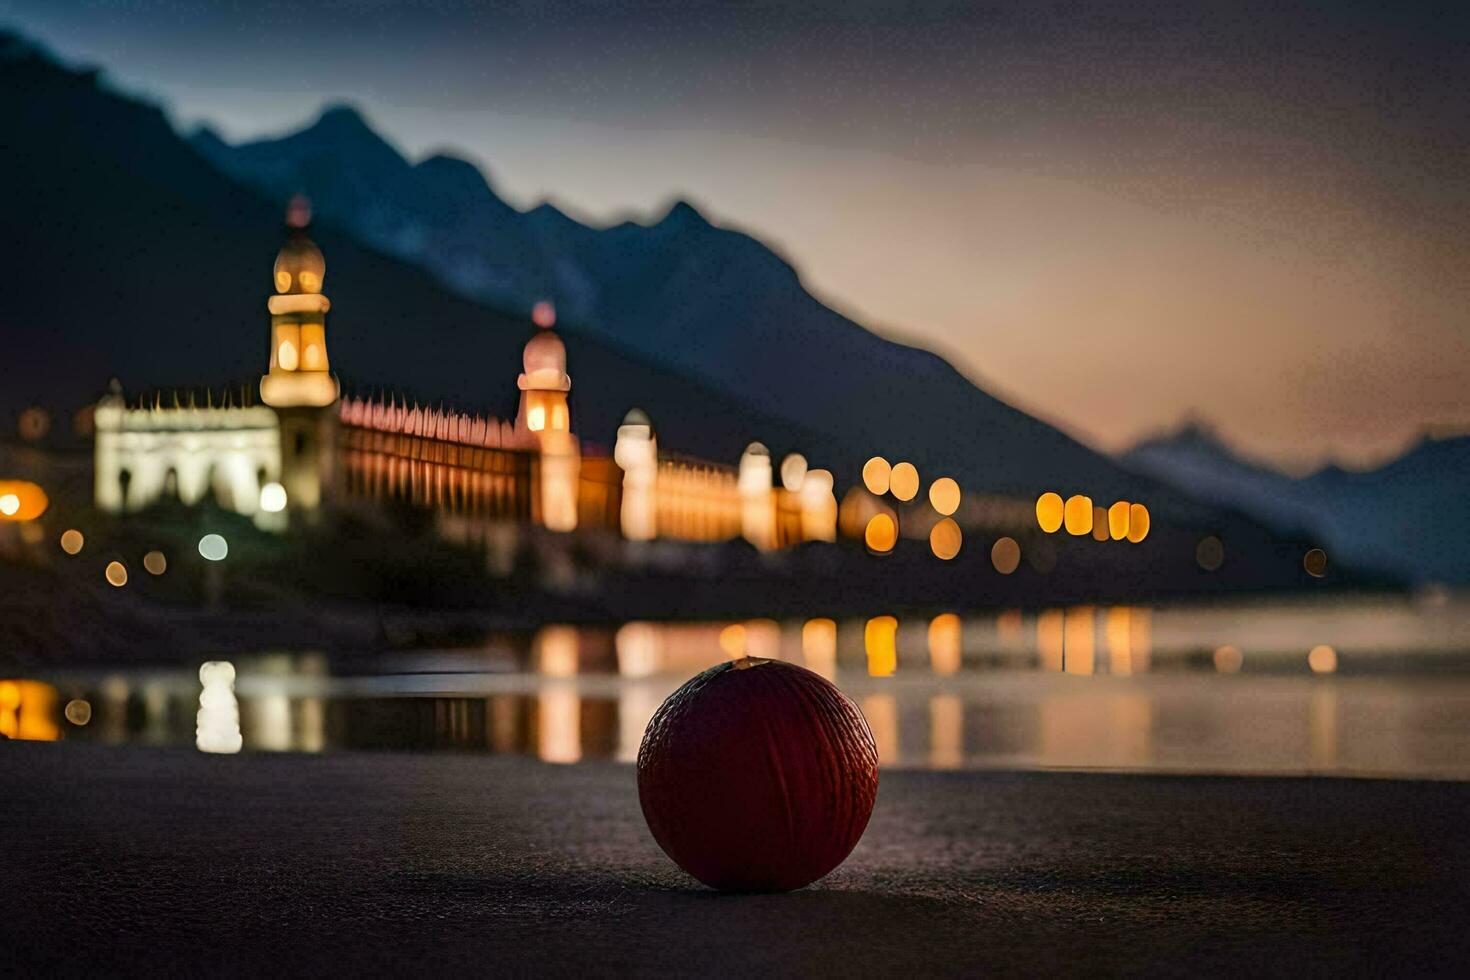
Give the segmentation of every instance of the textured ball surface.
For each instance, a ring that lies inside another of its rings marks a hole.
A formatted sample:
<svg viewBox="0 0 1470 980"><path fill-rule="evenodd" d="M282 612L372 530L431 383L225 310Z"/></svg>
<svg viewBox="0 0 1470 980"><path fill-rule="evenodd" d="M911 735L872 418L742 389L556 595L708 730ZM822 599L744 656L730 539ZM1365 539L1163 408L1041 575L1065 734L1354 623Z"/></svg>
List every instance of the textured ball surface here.
<svg viewBox="0 0 1470 980"><path fill-rule="evenodd" d="M847 857L861 837L871 814L878 787L877 747L862 711L833 685L815 673L782 661L745 658L717 665L691 679L668 698L651 719L637 761L640 802L654 839L681 868L711 888L738 891L786 891L802 887L829 873Z"/></svg>

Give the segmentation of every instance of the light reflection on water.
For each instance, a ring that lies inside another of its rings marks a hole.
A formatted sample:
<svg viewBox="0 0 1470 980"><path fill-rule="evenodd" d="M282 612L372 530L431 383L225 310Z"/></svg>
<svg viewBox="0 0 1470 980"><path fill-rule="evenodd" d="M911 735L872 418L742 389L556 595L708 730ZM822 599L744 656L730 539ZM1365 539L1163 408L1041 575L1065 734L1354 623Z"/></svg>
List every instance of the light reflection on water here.
<svg viewBox="0 0 1470 980"><path fill-rule="evenodd" d="M14 737L193 746L203 751L451 750L525 754L559 765L589 759L634 760L646 723L666 695L698 669L743 652L792 660L833 679L860 704L873 730L882 765L912 767L1096 767L1168 771L1365 773L1470 778L1470 605L1355 604L1158 609L1086 606L981 616L876 616L866 619L543 627L533 635L499 637L480 649L330 659L316 654L251 656L198 669L66 674L45 680L0 681L0 730Z"/></svg>

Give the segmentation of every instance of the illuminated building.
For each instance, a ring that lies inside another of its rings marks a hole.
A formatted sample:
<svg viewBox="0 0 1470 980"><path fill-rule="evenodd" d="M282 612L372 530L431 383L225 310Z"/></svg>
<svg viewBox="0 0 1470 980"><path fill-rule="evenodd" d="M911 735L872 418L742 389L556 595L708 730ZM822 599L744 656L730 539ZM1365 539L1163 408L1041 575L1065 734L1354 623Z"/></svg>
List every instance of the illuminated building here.
<svg viewBox="0 0 1470 980"><path fill-rule="evenodd" d="M303 198L293 199L287 213L288 239L275 260L272 276L276 292L266 303L271 316L271 351L268 371L259 382L261 400L276 411L280 430L281 474L278 481L285 488L287 513L314 515L321 503L325 486L329 484L335 453L335 413L326 410L338 400L338 384L330 374L325 334L325 318L331 304L324 293L325 259L306 231L311 211Z"/></svg>
<svg viewBox="0 0 1470 980"><path fill-rule="evenodd" d="M280 531L341 501L398 501L435 511L437 532L451 540L509 554L515 550L518 525L532 525L562 533L581 528L615 530L627 539L720 542L744 538L761 551L837 537L838 511L831 471L808 468L801 454L789 454L776 482L769 450L753 442L735 465L662 454L651 419L634 408L619 427L613 456L584 458L572 422L566 346L554 330L555 312L550 303L537 304L517 380L519 404L513 421L418 406L393 397L339 396L339 383L331 371L326 334L325 258L307 233L310 207L299 197L288 207L286 239L273 265L268 366L258 383L259 403L251 393L156 395L129 406L116 388L95 407L95 502L104 512L135 512L170 498L191 506L210 499L223 508L251 517L264 529Z"/></svg>

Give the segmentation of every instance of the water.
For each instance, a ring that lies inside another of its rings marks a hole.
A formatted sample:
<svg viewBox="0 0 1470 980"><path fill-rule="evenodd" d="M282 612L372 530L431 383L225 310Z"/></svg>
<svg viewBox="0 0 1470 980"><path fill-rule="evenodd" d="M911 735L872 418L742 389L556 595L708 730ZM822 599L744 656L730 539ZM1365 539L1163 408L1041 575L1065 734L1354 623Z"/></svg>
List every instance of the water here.
<svg viewBox="0 0 1470 980"><path fill-rule="evenodd" d="M209 666L61 671L0 682L0 731L24 738L88 740L120 745L184 746L208 752L394 750L516 753L563 765L589 759L634 760L648 718L668 694L699 669L740 653L789 659L827 675L860 704L874 732L884 766L919 768L1100 768L1167 772L1364 774L1470 779L1470 601L1440 597L1431 601L1367 600L1162 608L1080 607L960 617L947 615L690 624L631 623L616 627L547 626L533 634L490 638L481 648L333 658L315 654L263 654Z"/></svg>

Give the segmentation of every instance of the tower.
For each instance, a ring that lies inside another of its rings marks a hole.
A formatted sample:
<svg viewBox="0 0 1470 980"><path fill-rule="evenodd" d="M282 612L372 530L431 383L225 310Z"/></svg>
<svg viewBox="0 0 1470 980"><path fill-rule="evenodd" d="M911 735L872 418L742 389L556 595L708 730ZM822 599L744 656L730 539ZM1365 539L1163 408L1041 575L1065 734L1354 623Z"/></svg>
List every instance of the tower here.
<svg viewBox="0 0 1470 980"><path fill-rule="evenodd" d="M335 414L330 410L338 398L338 384L329 372L324 319L331 305L322 290L326 264L321 252L305 232L310 220L310 205L300 196L291 201L287 213L288 238L278 254L273 268L275 293L267 300L271 319L271 348L269 368L259 384L262 401L277 411L281 432L281 482L286 491L289 513L314 514L331 479Z"/></svg>
<svg viewBox="0 0 1470 980"><path fill-rule="evenodd" d="M538 451L537 483L540 521L550 530L569 531L576 528L578 516L578 483L580 467L580 448L571 431L568 399L571 383L566 370L566 353L564 344L550 328L554 323L554 313L548 304L537 304L534 319L538 329L528 342L523 353L523 370L517 382L521 395L514 429L518 441Z"/></svg>
<svg viewBox="0 0 1470 980"><path fill-rule="evenodd" d="M571 432L568 399L571 383L566 370L566 353L564 344L551 328L549 319L538 323L537 332L531 337L523 352L523 371L516 381L521 394L515 426L518 436L529 442L545 443L548 434Z"/></svg>

